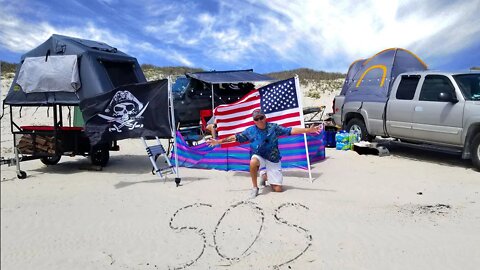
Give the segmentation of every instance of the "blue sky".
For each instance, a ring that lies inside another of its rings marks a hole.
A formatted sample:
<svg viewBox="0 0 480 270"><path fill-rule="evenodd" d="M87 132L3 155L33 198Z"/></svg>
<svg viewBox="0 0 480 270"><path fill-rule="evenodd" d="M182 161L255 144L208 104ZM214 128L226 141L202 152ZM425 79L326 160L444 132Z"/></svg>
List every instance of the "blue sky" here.
<svg viewBox="0 0 480 270"><path fill-rule="evenodd" d="M206 70L222 70L252 68L258 72L264 73L305 67L317 70L346 72L350 63L359 58L366 58L386 48L399 47L412 51L425 61L431 69L458 70L480 65L480 0L459 1L435 0L373 0L353 1L331 0L267 0L263 1L215 0L139 0L135 1L117 0L42 0L0 0L0 60L18 62L21 55L40 44L53 34L59 34L101 41L138 58L139 62L163 66L188 66L202 68Z"/></svg>

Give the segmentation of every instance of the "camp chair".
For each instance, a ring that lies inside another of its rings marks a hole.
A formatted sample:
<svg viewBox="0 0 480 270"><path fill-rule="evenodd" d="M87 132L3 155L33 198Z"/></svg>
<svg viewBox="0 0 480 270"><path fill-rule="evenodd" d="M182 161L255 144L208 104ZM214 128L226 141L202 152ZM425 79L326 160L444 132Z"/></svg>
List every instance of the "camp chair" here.
<svg viewBox="0 0 480 270"><path fill-rule="evenodd" d="M206 131L207 121L208 123L207 117L208 119L213 116L212 110L208 109L202 109L204 110L200 110L200 114L201 126L202 131L204 132Z"/></svg>
<svg viewBox="0 0 480 270"><path fill-rule="evenodd" d="M324 114L326 107L324 104L323 106L317 107L307 107L303 109L304 118L304 122L306 127L310 127L311 125L318 124L322 123L323 114Z"/></svg>
<svg viewBox="0 0 480 270"><path fill-rule="evenodd" d="M157 175L160 177L164 178L166 174L176 174L175 169L167 155L165 150L158 137L155 137L156 145L147 145L147 138L141 137L142 141L145 147L146 151L153 166L152 173ZM158 166L157 161L160 156L161 156L164 163L160 166ZM177 185L178 187L178 182Z"/></svg>
<svg viewBox="0 0 480 270"><path fill-rule="evenodd" d="M202 134L201 126L190 126L188 127L181 127L177 130L181 133L188 145L193 146L198 144L198 141L202 140L204 137L203 132Z"/></svg>

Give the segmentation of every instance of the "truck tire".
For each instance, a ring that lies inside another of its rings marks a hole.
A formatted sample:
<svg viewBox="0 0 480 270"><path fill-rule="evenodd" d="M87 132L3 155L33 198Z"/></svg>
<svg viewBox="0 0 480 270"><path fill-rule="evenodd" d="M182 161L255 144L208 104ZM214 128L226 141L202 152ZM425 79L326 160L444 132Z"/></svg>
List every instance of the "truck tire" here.
<svg viewBox="0 0 480 270"><path fill-rule="evenodd" d="M53 156L43 157L40 159L43 164L48 165L55 165L60 161L61 157L60 155L55 155Z"/></svg>
<svg viewBox="0 0 480 270"><path fill-rule="evenodd" d="M474 138L472 142L471 154L472 162L475 168L479 171L480 171L480 134L477 134Z"/></svg>
<svg viewBox="0 0 480 270"><path fill-rule="evenodd" d="M346 128L347 132L351 132L353 131L359 133L362 141L372 141L374 138L374 136L371 136L368 132L365 124L364 121L358 118L352 118L347 124Z"/></svg>
<svg viewBox="0 0 480 270"><path fill-rule="evenodd" d="M104 167L108 164L109 160L109 150L105 148L101 148L101 149L96 150L91 153L90 156L91 161L92 165L94 165Z"/></svg>

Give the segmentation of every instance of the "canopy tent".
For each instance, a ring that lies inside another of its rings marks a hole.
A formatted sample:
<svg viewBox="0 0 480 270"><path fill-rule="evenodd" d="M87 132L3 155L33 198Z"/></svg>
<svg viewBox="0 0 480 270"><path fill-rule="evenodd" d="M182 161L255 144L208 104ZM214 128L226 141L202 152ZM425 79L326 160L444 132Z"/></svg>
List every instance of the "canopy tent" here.
<svg viewBox="0 0 480 270"><path fill-rule="evenodd" d="M363 101L382 102L386 101L389 95L392 83L399 74L410 71L426 70L427 66L418 56L407 50L400 48L393 48L384 50L365 60L363 59L355 61L350 67L341 92L346 96L346 101Z"/></svg>
<svg viewBox="0 0 480 270"><path fill-rule="evenodd" d="M199 72L191 73L186 73L186 76L192 78L211 84L234 83L257 82L265 82L274 81L276 80L265 75L253 72L253 69L249 69L247 70L240 70L218 71Z"/></svg>
<svg viewBox="0 0 480 270"><path fill-rule="evenodd" d="M136 59L104 43L54 34L42 44L21 56L21 60L11 87L5 99L5 104L16 106L44 106L56 104L61 105L78 105L82 100L103 94L121 85L147 81Z"/></svg>
<svg viewBox="0 0 480 270"><path fill-rule="evenodd" d="M200 72L190 73L186 73L186 76L203 82L211 85L211 89L212 111L213 111L215 107L215 100L214 85L227 84L249 83L258 82L272 82L276 80L268 76L253 72L253 69L249 69L247 70L240 70L218 71Z"/></svg>

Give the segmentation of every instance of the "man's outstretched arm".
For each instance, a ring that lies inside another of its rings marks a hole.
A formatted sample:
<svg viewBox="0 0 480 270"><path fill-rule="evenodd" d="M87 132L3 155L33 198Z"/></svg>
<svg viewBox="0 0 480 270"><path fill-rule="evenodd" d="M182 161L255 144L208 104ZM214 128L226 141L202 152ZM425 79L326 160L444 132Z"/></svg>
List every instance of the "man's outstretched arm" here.
<svg viewBox="0 0 480 270"><path fill-rule="evenodd" d="M305 128L293 127L291 131L291 135L294 135L306 133L313 133L318 134L322 131L323 127L320 125L316 126L312 126L308 128Z"/></svg>
<svg viewBox="0 0 480 270"><path fill-rule="evenodd" d="M225 143L235 142L236 140L236 134L229 136L225 138L217 140L218 139L211 139L207 141L207 144L210 146L215 146L220 144Z"/></svg>

